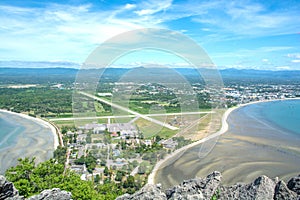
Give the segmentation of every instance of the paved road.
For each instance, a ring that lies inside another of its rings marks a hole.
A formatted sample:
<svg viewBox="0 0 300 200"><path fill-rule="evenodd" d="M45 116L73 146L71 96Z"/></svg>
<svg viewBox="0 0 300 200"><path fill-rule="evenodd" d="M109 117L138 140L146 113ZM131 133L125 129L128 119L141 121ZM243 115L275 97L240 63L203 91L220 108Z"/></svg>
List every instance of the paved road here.
<svg viewBox="0 0 300 200"><path fill-rule="evenodd" d="M57 136L58 134L60 146L64 147L63 139L62 134L59 128L53 123L49 122L56 130Z"/></svg>
<svg viewBox="0 0 300 200"><path fill-rule="evenodd" d="M88 117L80 117L72 118L74 117L62 118L57 118L49 119L49 121L65 121L78 120L103 119L123 118L127 118L136 117L138 120L139 116L138 117L135 115L121 115L119 116L106 116ZM160 116L166 116L183 115L188 115L205 114L214 113L214 111L206 111L204 112L192 112L174 113L167 113L149 114L148 114L143 115L149 117Z"/></svg>
<svg viewBox="0 0 300 200"><path fill-rule="evenodd" d="M159 114L161 113L155 114L146 114L146 116L166 116L181 115L190 115L205 114L214 113L214 111L200 111L198 112L188 112L172 113L165 113Z"/></svg>
<svg viewBox="0 0 300 200"><path fill-rule="evenodd" d="M121 118L127 118L136 117L136 115L122 115L120 116L106 116L88 117L83 117L71 118L73 117L65 118L57 118L49 119L49 121L64 121L77 120L81 120L98 119L104 119ZM183 115L188 115L205 114L214 113L214 111L204 111L200 112L200 111L198 112L191 112L173 113L166 113L148 114L143 115L146 116L151 117L156 116L166 116Z"/></svg>
<svg viewBox="0 0 300 200"><path fill-rule="evenodd" d="M78 120L82 120L103 119L121 118L128 118L135 117L135 115L124 115L120 116L106 116L90 117L84 117L70 118L72 117L66 118L57 118L49 119L49 121L65 121Z"/></svg>
<svg viewBox="0 0 300 200"><path fill-rule="evenodd" d="M133 170L130 174L131 176L135 176L138 172L139 166L137 166L137 167L133 169Z"/></svg>
<svg viewBox="0 0 300 200"><path fill-rule="evenodd" d="M112 107L119 109L132 114L139 117L157 124L161 126L163 126L172 130L178 130L178 128L170 125L166 123L160 121L152 118L150 117L139 113L131 110L122 106L116 104L101 98L95 96L91 94L89 94L85 92L78 92L83 95L84 95L93 99L111 106Z"/></svg>

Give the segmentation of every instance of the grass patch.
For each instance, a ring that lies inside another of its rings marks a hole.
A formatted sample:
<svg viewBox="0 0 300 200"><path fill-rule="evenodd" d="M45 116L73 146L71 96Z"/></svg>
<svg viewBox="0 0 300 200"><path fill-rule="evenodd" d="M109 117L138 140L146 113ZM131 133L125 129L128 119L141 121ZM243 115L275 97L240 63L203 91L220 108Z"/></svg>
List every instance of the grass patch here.
<svg viewBox="0 0 300 200"><path fill-rule="evenodd" d="M175 130L171 130L165 127L159 126L161 125L156 124L144 119L141 118L137 120L136 119L135 123L141 132L143 133L145 139L146 138L150 138L154 136L158 135L161 137L165 138L169 138L176 134L179 131Z"/></svg>

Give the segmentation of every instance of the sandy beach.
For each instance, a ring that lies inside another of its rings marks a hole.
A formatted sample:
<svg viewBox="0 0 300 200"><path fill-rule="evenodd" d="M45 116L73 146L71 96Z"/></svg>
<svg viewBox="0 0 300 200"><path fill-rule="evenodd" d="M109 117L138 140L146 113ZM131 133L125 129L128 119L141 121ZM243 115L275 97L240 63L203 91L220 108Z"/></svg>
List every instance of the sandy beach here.
<svg viewBox="0 0 300 200"><path fill-rule="evenodd" d="M59 144L58 136L57 136L55 128L50 124L44 120L28 116L24 114L16 113L4 110L0 110L0 115L6 120L12 124L16 124L19 128L14 131L15 136L9 136L10 144L0 147L0 174L3 174L6 169L11 166L17 164L17 159L27 157L36 157L37 162L45 161L53 156L53 152ZM20 130L22 132L19 134Z"/></svg>
<svg viewBox="0 0 300 200"><path fill-rule="evenodd" d="M267 101L261 101L259 102L253 102L246 104L227 110L223 116L221 130L209 136L190 145L178 150L163 160L157 163L153 171L149 176L148 183L162 183L162 186L166 188L180 182L185 179L205 176L215 170L221 171L223 175L224 184L230 184L238 182L247 182L262 174L274 177L278 176L284 180L299 173L300 159L300 138L287 133L280 129L269 126L261 119L248 115L247 110L250 106Z"/></svg>
<svg viewBox="0 0 300 200"><path fill-rule="evenodd" d="M167 161L177 159L188 149L198 145L201 144L218 137L222 134L223 134L228 130L228 126L227 119L230 113L238 107L233 107L235 108L230 108L223 114L222 119L222 124L221 129L217 132L206 137L198 141L194 142L175 151L171 154L167 155L164 159L159 161L155 166L148 178L148 184L154 184L156 174L158 170L164 166L164 164L167 164Z"/></svg>

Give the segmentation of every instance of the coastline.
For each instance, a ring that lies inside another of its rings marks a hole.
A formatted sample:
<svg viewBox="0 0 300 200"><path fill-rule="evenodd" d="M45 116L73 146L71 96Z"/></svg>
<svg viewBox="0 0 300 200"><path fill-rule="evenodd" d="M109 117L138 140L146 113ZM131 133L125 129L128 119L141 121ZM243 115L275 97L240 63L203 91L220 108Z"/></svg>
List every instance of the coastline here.
<svg viewBox="0 0 300 200"><path fill-rule="evenodd" d="M207 141L223 134L227 131L229 127L227 121L227 119L231 112L240 107L241 106L236 106L238 107L233 107L226 110L222 117L222 125L220 130L202 139L192 143L179 149L168 155L163 159L156 163L156 164L151 173L148 177L148 181L147 184L155 184L154 180L157 172L164 163L168 160L172 158L186 150L195 146L203 143Z"/></svg>
<svg viewBox="0 0 300 200"><path fill-rule="evenodd" d="M296 98L292 98L276 99L268 100L256 101L238 105L234 107L230 108L226 110L222 117L222 122L221 129L218 131L202 139L192 143L177 150L165 157L164 159L157 162L155 166L152 171L148 177L148 181L147 184L155 184L155 178L157 174L158 171L164 163L178 155L179 153L183 154L186 150L203 143L214 138L223 134L228 131L229 127L228 123L227 122L228 117L232 111L253 104L262 103L276 101L295 100L300 100L300 96Z"/></svg>
<svg viewBox="0 0 300 200"><path fill-rule="evenodd" d="M48 122L42 119L29 116L25 114L19 113L14 112L2 109L0 109L0 112L2 112L19 116L19 117L27 119L33 121L42 126L48 128L50 128L51 131L54 139L54 143L53 146L55 150L59 145L59 141L58 134L55 127L51 124Z"/></svg>

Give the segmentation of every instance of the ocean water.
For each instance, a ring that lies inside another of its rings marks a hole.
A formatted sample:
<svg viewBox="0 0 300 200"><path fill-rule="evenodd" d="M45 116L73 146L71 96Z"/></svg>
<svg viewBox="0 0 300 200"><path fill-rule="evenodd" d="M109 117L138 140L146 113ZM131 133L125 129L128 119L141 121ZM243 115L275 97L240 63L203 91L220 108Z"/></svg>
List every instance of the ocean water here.
<svg viewBox="0 0 300 200"><path fill-rule="evenodd" d="M263 129L261 128L266 128L275 129L281 131L279 132L288 135L293 134L299 137L300 131L300 99L295 99L293 100L278 100L274 101L257 103L245 106L238 109L234 111L231 115L235 115L234 113L238 112L241 117L245 116L247 118L252 119L256 122L248 124L247 122L243 121L243 127L249 127L249 126L258 128ZM231 124L231 127L234 127L234 124Z"/></svg>
<svg viewBox="0 0 300 200"><path fill-rule="evenodd" d="M10 167L15 166L18 162L18 158L30 157L28 158L36 157L36 162L41 162L47 160L53 156L54 146L54 138L50 128L48 128L32 120L24 118L18 115L4 112L0 112L0 174L4 174L6 170Z"/></svg>
<svg viewBox="0 0 300 200"><path fill-rule="evenodd" d="M4 116L6 115L0 114L0 139L1 137L0 144L0 150L6 149L7 147L11 146L16 143L16 140L19 135L25 130L25 127L20 124L14 123L12 123L8 120L4 119ZM7 118L7 115L6 116Z"/></svg>
<svg viewBox="0 0 300 200"><path fill-rule="evenodd" d="M282 128L290 131L297 134L300 134L300 100L285 100L283 101L276 101L265 103L264 104L264 109L262 109L262 115L268 120L276 125L281 127Z"/></svg>

